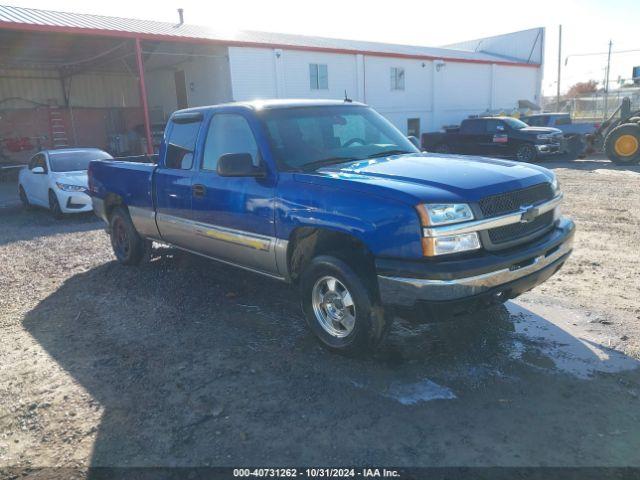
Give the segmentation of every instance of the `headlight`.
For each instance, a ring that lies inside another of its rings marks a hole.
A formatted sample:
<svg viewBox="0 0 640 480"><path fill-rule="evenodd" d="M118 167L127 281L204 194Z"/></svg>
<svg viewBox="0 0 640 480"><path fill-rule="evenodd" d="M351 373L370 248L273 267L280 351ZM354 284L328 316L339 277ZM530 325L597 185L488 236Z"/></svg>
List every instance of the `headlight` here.
<svg viewBox="0 0 640 480"><path fill-rule="evenodd" d="M551 183L552 191L553 189L554 194L556 194L559 192L560 188L559 182L557 178L558 177L554 175L553 179Z"/></svg>
<svg viewBox="0 0 640 480"><path fill-rule="evenodd" d="M549 134L538 134L537 137L538 140L551 140L553 137L553 135Z"/></svg>
<svg viewBox="0 0 640 480"><path fill-rule="evenodd" d="M60 189L64 191L71 192L83 192L85 191L85 187L76 185L65 184L56 182L56 186Z"/></svg>
<svg viewBox="0 0 640 480"><path fill-rule="evenodd" d="M473 250L481 248L480 240L476 232L461 234L436 237L427 237L423 238L423 252L425 256L432 256L457 253Z"/></svg>
<svg viewBox="0 0 640 480"><path fill-rule="evenodd" d="M472 220L474 217L470 207L466 204L423 204L418 206L418 210L423 226L436 226L457 223Z"/></svg>

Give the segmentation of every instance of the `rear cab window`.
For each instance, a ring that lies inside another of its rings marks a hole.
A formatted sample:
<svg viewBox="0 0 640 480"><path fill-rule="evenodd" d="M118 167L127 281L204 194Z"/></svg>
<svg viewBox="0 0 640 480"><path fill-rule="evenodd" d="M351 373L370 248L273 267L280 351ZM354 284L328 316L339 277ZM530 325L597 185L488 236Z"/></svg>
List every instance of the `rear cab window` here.
<svg viewBox="0 0 640 480"><path fill-rule="evenodd" d="M485 121L480 119L470 119L468 120L463 120L460 129L460 133L465 134L485 134Z"/></svg>
<svg viewBox="0 0 640 480"><path fill-rule="evenodd" d="M202 120L202 115L177 116L172 119L171 126L166 142L165 166L166 168L182 170L190 170L193 165L195 148Z"/></svg>

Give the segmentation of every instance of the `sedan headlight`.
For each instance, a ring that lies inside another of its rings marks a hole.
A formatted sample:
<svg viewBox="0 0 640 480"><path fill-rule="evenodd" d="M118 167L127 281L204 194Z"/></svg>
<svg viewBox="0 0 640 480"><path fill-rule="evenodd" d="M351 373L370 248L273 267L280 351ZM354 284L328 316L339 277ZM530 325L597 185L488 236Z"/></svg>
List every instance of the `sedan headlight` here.
<svg viewBox="0 0 640 480"><path fill-rule="evenodd" d="M466 204L423 204L418 206L418 210L423 226L434 226L452 224L472 220L474 217L470 207Z"/></svg>
<svg viewBox="0 0 640 480"><path fill-rule="evenodd" d="M557 178L558 177L554 175L553 179L551 183L551 186L554 193L555 194L559 193L560 187L559 182Z"/></svg>
<svg viewBox="0 0 640 480"><path fill-rule="evenodd" d="M471 233L467 233L436 237L427 237L423 238L423 252L425 256L433 256L457 253L474 250L481 248L479 237L476 231Z"/></svg>
<svg viewBox="0 0 640 480"><path fill-rule="evenodd" d="M66 184L56 182L56 186L60 189L64 191L71 192L83 192L86 190L85 187L76 185Z"/></svg>
<svg viewBox="0 0 640 480"><path fill-rule="evenodd" d="M549 140L553 139L553 135L551 134L538 134L537 137L538 140Z"/></svg>

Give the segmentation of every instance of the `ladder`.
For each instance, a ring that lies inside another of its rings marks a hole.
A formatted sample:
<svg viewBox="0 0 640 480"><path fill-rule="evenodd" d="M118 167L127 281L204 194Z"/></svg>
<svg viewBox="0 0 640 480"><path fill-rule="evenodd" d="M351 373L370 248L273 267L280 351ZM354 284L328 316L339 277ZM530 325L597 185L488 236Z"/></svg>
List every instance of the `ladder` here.
<svg viewBox="0 0 640 480"><path fill-rule="evenodd" d="M61 148L69 147L66 130L60 109L57 105L49 105L49 124L51 143L52 149Z"/></svg>

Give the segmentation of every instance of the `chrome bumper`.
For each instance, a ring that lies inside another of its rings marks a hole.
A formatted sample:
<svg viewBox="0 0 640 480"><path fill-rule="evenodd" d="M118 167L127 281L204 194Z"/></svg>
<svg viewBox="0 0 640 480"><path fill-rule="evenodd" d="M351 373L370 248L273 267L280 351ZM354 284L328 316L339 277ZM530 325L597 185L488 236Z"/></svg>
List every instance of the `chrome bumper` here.
<svg viewBox="0 0 640 480"><path fill-rule="evenodd" d="M450 280L415 278L395 277L378 275L379 290L383 304L402 306L412 306L418 301L433 301L431 302L458 300L479 295L493 289L499 289L500 285L505 285L541 271L549 267L553 267L555 263L561 264L571 252L573 247L573 236L570 236L566 241L542 254L531 259L526 262L519 262L509 267L479 275ZM563 219L567 224L568 228L572 231L574 227L572 220ZM544 277L530 287L546 281L548 277ZM551 271L550 276L555 272Z"/></svg>
<svg viewBox="0 0 640 480"><path fill-rule="evenodd" d="M539 155L559 153L564 151L566 149L560 144L536 144L535 147Z"/></svg>

